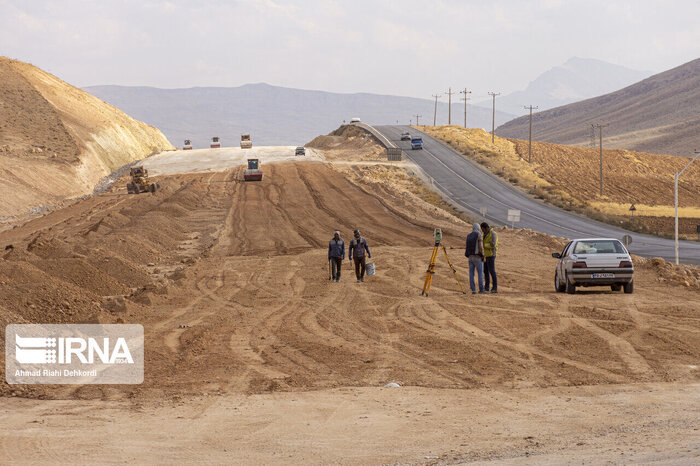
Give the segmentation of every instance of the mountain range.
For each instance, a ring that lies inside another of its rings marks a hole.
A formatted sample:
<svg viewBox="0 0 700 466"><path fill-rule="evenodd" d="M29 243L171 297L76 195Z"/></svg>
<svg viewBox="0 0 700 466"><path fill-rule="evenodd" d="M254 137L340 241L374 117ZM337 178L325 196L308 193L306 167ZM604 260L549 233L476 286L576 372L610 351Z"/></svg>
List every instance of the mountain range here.
<svg viewBox="0 0 700 466"><path fill-rule="evenodd" d="M219 136L225 146L238 146L241 133L250 133L254 144L269 145L295 145L304 144L319 135L328 133L344 122L356 117L370 124L378 124L415 122L415 115L420 115L419 123L433 124L434 100L366 93L346 94L288 88L259 83L233 87L198 87L182 89L163 89L151 87L132 87L111 85L85 87L86 91L126 112L133 117L157 127L176 145L181 145L184 139L190 139L195 148L208 147L212 136ZM467 124L471 127L491 128L491 108L468 105ZM463 104L454 103L452 107L452 124L463 124ZM439 102L437 124L447 124L448 104ZM496 125L512 119L514 115L496 112Z"/></svg>

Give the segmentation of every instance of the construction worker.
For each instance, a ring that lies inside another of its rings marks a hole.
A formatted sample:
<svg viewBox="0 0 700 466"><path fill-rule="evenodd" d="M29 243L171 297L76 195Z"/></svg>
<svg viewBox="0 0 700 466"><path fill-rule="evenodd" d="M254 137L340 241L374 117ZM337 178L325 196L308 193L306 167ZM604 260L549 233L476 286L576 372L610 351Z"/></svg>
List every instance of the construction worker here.
<svg viewBox="0 0 700 466"><path fill-rule="evenodd" d="M473 231L466 237L466 244L465 255L468 259L469 263L469 277L470 287L472 294L476 294L476 290L474 278L475 271L478 278L478 282L479 294L484 293L484 282L483 265L485 261L483 235L479 224L475 223L473 226Z"/></svg>
<svg viewBox="0 0 700 466"><path fill-rule="evenodd" d="M498 243L498 237L495 231L484 221L481 225L481 229L484 235L483 239L485 256L485 264L484 268L485 288L486 292L497 293L497 278L495 266L495 261L497 253ZM491 282L492 282L492 286L490 287Z"/></svg>
<svg viewBox="0 0 700 466"><path fill-rule="evenodd" d="M363 282L364 278L366 263L365 250L368 257L371 258L371 254L368 247L366 239L360 235L360 231L356 229L354 232L354 237L349 246L348 251L349 260L354 260L356 277L358 283Z"/></svg>
<svg viewBox="0 0 700 466"><path fill-rule="evenodd" d="M345 248L344 241L340 236L340 232L336 230L333 237L329 242L328 259L331 263L332 275L332 280L335 282L340 282L342 262L345 258Z"/></svg>

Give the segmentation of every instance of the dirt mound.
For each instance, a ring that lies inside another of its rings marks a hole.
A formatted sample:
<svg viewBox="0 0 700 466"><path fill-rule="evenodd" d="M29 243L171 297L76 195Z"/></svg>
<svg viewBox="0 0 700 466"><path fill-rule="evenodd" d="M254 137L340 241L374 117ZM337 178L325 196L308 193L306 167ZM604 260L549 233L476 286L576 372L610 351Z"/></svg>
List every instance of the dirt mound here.
<svg viewBox="0 0 700 466"><path fill-rule="evenodd" d="M499 295L462 295L444 257L440 256L429 299L420 295L432 246L432 228L442 226L448 253L464 286L468 275L462 247L467 226L429 204L413 201L405 191L392 191L390 183L351 181L325 164L302 162L269 165L263 183L241 183L239 169L209 174L180 175L160 178L161 192L136 196L123 195L123 182L111 192L89 198L0 235L0 326L12 322L110 322L141 323L146 329L146 375L141 386L12 386L0 384L0 394L52 398L157 399L206 394L292 391L351 386L381 386L393 380L403 385L443 388L524 387L681 380L698 381L700 374L696 367L700 344L696 311L699 292L673 280L659 281L659 270L640 264L633 296L591 289L572 296L554 293L552 252L561 250L563 240L525 230L499 229ZM378 274L357 284L346 259L340 284L328 281L327 242L335 228L348 240L353 228L360 228L368 240Z"/></svg>
<svg viewBox="0 0 700 466"><path fill-rule="evenodd" d="M54 204L68 197L75 197L92 192L94 185L104 176L123 165L158 151L172 149L171 145L157 129L132 119L117 109L88 94L29 64L0 57L0 176L0 220L22 214L37 206Z"/></svg>
<svg viewBox="0 0 700 466"><path fill-rule="evenodd" d="M364 130L353 125L344 125L324 136L319 136L307 144L306 146L325 151L327 159L332 160L361 161L359 160L386 160L385 150L374 136Z"/></svg>

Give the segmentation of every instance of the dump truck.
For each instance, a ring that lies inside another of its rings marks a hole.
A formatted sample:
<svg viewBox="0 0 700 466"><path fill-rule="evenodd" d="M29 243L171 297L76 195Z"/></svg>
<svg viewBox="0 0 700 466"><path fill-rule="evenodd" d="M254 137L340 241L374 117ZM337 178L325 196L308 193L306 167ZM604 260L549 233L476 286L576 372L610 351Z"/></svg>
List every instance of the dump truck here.
<svg viewBox="0 0 700 466"><path fill-rule="evenodd" d="M182 150L192 150L193 148L191 142L191 140L187 139L185 141L184 139L184 144Z"/></svg>
<svg viewBox="0 0 700 466"><path fill-rule="evenodd" d="M422 150L423 148L423 142L422 137L415 137L411 138L411 149L414 150Z"/></svg>
<svg viewBox="0 0 700 466"><path fill-rule="evenodd" d="M243 149L247 149L252 148L252 143L251 139L250 134L242 134L241 137L240 147Z"/></svg>
<svg viewBox="0 0 700 466"><path fill-rule="evenodd" d="M247 159L248 167L244 172L244 181L261 181L263 175L262 170L260 167L260 163L259 159Z"/></svg>
<svg viewBox="0 0 700 466"><path fill-rule="evenodd" d="M221 148L221 142L219 137L212 137L212 141L210 145L210 148Z"/></svg>
<svg viewBox="0 0 700 466"><path fill-rule="evenodd" d="M142 166L130 167L131 182L127 183L127 192L130 194L137 194L147 192L155 193L158 188L158 184L149 182L148 170Z"/></svg>

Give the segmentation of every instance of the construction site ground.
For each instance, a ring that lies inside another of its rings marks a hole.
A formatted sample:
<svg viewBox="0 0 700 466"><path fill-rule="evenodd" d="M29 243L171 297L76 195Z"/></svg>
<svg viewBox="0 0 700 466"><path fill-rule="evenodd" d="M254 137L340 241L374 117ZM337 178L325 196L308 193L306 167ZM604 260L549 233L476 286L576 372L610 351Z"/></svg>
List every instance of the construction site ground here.
<svg viewBox="0 0 700 466"><path fill-rule="evenodd" d="M636 259L636 292L630 295L592 288L572 296L554 293L552 252L560 251L564 240L525 230L500 230L498 295L463 295L441 254L429 297L420 296L431 251L433 227L443 228L448 253L465 288L468 278L462 243L471 226L384 177L351 166L298 160L264 164L264 181L244 183L240 166L204 173L177 173L156 178L162 188L155 194L126 195L123 181L109 190L0 234L0 323L141 323L145 329L146 376L142 385L24 386L4 384L0 385L0 462L96 461L255 463L433 463L488 460L558 464L575 460L602 462L700 462L700 273L691 266L674 267L661 260ZM326 244L336 228L348 242L355 227L367 238L378 273L357 284L346 259L341 283L329 282ZM389 381L402 387L384 388Z"/></svg>

